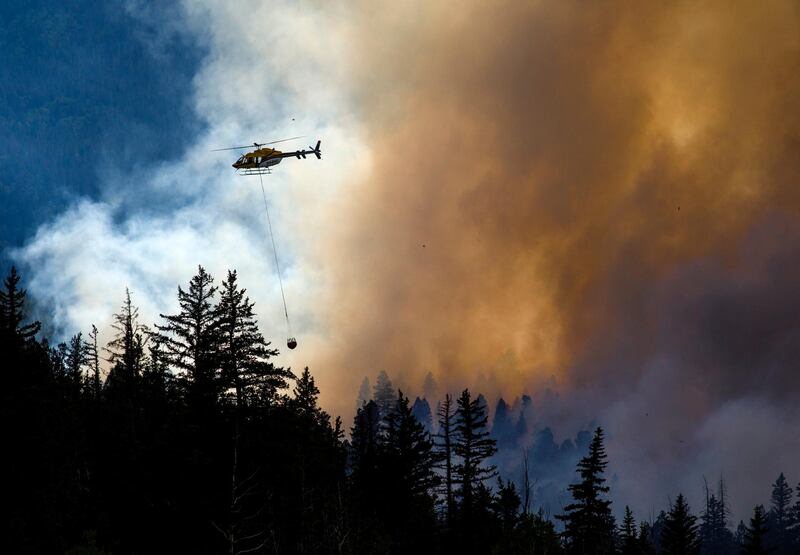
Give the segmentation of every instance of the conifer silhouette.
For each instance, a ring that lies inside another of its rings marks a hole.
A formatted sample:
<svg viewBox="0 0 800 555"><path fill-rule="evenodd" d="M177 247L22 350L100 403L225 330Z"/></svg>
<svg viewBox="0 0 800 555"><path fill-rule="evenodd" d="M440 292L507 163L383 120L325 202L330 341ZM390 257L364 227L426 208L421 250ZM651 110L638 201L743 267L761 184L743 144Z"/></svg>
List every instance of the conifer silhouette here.
<svg viewBox="0 0 800 555"><path fill-rule="evenodd" d="M766 543L766 536L768 532L767 521L763 505L755 505L753 513L748 526L745 528L742 547L742 551L743 555L765 555L773 550L767 548Z"/></svg>
<svg viewBox="0 0 800 555"><path fill-rule="evenodd" d="M496 441L490 438L487 428L488 415L485 404L480 397L473 399L468 389L465 389L457 400L455 435L453 446L453 452L458 458L452 469L453 481L456 486L456 495L459 501L458 516L460 535L467 542L486 538L485 525L491 502L485 482L496 476L496 467L488 462L489 458L496 453Z"/></svg>
<svg viewBox="0 0 800 555"><path fill-rule="evenodd" d="M661 535L661 550L666 555L691 555L699 553L700 547L700 540L695 516L691 512L684 496L679 494L667 515Z"/></svg>
<svg viewBox="0 0 800 555"><path fill-rule="evenodd" d="M448 392L439 407L438 414L438 432L435 438L435 450L436 456L434 466L442 472L441 492L444 499L445 521L448 527L451 527L455 514L455 483L454 468L456 423L455 422L456 413L452 398Z"/></svg>
<svg viewBox="0 0 800 555"><path fill-rule="evenodd" d="M254 305L245 295L246 290L238 288L236 271L229 271L220 291L220 300L215 310L219 335L218 356L224 388L232 388L235 393L236 406L241 408L257 399L268 404L273 404L278 391L288 387L288 381L294 377L291 372L274 366L268 359L278 354L277 349L270 349L258 328L253 309Z"/></svg>
<svg viewBox="0 0 800 555"><path fill-rule="evenodd" d="M603 431L599 426L595 431L589 449L589 454L579 461L577 468L581 478L580 482L570 485L569 489L574 501L565 507L565 514L556 517L565 523L564 537L569 553L583 554L594 553L598 554L613 553L614 523L610 508L611 502L603 497L609 492L604 473L608 463L603 441L604 437Z"/></svg>
<svg viewBox="0 0 800 555"><path fill-rule="evenodd" d="M25 308L27 293L25 289L19 288L20 277L13 265L8 276L4 279L3 288L0 292L0 333L4 334L5 340L16 344L20 344L33 339L40 330L41 326L40 322L36 321L25 323L26 315Z"/></svg>
<svg viewBox="0 0 800 555"><path fill-rule="evenodd" d="M163 345L165 358L171 366L180 372L180 376L188 393L189 404L199 413L206 413L217 401L221 387L221 380L218 372L219 350L221 339L219 315L214 300L217 289L213 284L213 278L199 265L198 272L191 280L187 292L178 287L178 299L180 310L176 315L160 315L167 323L156 326L159 332L159 338Z"/></svg>

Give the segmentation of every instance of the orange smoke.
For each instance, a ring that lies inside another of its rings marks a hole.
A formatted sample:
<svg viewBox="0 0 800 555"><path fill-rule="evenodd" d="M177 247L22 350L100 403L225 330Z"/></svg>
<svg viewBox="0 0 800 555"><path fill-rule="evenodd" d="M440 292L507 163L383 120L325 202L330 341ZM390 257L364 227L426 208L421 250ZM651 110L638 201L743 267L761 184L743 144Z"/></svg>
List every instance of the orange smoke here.
<svg viewBox="0 0 800 555"><path fill-rule="evenodd" d="M800 135L800 18L796 2L731 3L549 2L507 1L456 8L454 3L406 2L379 11L369 5L352 16L359 19L354 77L373 158L371 174L338 203L327 240L327 266L334 278L322 308L331 337L313 361L327 408L349 415L360 379L381 369L416 389L428 369L450 388L474 384L481 374L490 392L514 395L554 375L562 388L598 380L587 361L614 353L633 355L647 352L656 330L647 310L653 285L680 264L713 252L736 264L734 249L748 228L775 207L796 214L800 208ZM637 368L620 368L619 373L635 375Z"/></svg>

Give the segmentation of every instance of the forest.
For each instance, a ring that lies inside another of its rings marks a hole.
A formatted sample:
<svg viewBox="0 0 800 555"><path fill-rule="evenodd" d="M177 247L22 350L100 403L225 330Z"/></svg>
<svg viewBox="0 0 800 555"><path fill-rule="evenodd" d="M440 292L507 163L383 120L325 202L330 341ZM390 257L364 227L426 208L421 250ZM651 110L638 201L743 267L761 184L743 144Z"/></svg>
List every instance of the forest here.
<svg viewBox="0 0 800 555"><path fill-rule="evenodd" d="M12 267L0 290L0 355L2 359L2 401L4 499L3 552L129 553L152 552L203 553L394 553L651 554L800 553L800 491L781 473L745 522L732 523L724 481L706 488L704 507L690 507L680 491L654 518L639 518L627 507L612 507L603 429L599 427L559 450L524 449L512 476L500 470L499 451L515 451L525 420L511 421L511 407L501 400L491 416L484 397L469 390L412 400L381 374L373 390L364 382L353 423L331 418L318 404L319 391L309 367L299 371L274 365L276 350L259 332L254 306L232 270L219 284L201 267L186 287L178 287L179 310L150 325L141 321L130 291L125 291L119 311L113 315L114 338L102 345L95 325L64 343L51 344L28 314L26 292L18 272ZM543 509L534 487L546 456L571 479L563 494L569 500L558 513Z"/></svg>

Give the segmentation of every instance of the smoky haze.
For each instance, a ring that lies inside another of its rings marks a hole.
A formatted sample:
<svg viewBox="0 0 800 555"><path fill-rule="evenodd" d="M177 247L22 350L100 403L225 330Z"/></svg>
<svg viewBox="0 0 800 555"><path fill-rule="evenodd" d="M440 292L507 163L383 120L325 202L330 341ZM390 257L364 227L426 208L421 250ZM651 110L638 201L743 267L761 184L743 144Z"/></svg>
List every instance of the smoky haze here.
<svg viewBox="0 0 800 555"><path fill-rule="evenodd" d="M668 3L607 2L602 8L575 2L487 2L451 11L453 4L413 2L357 12L355 84L372 158L370 175L339 199L323 251L332 280L319 306L330 339L315 346L311 362L319 371L324 403L334 412L350 415L360 380L384 368L400 383L420 384L428 369L449 389L481 383L487 398L512 397L553 380L567 407L553 425L566 438L595 420L606 427L619 500L647 512L644 499L663 505L681 489L697 502L703 475L727 477L738 516L762 498L779 471L800 468L797 403L800 385L796 370L800 324L799 261L800 93L800 18L796 2Z"/></svg>

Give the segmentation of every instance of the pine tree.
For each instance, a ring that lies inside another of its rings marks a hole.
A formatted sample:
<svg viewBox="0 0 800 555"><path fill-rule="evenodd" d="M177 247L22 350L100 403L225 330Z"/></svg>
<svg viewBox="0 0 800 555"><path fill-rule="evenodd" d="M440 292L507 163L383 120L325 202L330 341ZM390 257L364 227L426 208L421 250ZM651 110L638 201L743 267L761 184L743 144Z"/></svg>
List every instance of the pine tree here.
<svg viewBox="0 0 800 555"><path fill-rule="evenodd" d="M613 553L614 524L610 508L611 502L601 497L609 492L609 487L604 485L606 479L602 476L608 464L603 442L603 430L598 427L595 431L589 450L589 454L578 463L577 469L581 477L581 481L569 486L574 502L565 507L565 514L556 516L565 523L564 538L570 553L583 554L594 553L598 554Z"/></svg>
<svg viewBox="0 0 800 555"><path fill-rule="evenodd" d="M511 420L510 409L504 399L500 398L497 403L495 410L492 428L491 435L497 442L499 449L513 447L515 440L514 426Z"/></svg>
<svg viewBox="0 0 800 555"><path fill-rule="evenodd" d="M770 543L776 547L776 553L782 554L791 552L791 528L792 524L791 513L792 490L787 481L783 473L780 474L773 485L771 497L771 507L768 515L770 532L769 535Z"/></svg>
<svg viewBox="0 0 800 555"><path fill-rule="evenodd" d="M382 370L378 375L374 388L373 397L378 407L381 417L382 418L386 417L393 407L396 393L390 380L386 372Z"/></svg>
<svg viewBox="0 0 800 555"><path fill-rule="evenodd" d="M720 479L716 493L710 493L707 483L705 487L706 505L705 511L701 514L700 536L703 555L723 555L731 552L734 548L733 536L728 527L728 519L729 511L726 501L725 483Z"/></svg>
<svg viewBox="0 0 800 555"><path fill-rule="evenodd" d="M661 535L661 547L663 555L691 555L699 553L700 541L695 516L691 514L690 509L683 495L679 494L667 515Z"/></svg>
<svg viewBox="0 0 800 555"><path fill-rule="evenodd" d="M417 397L414 402L412 409L412 413L417 420L423 427L426 432L431 433L432 431L432 415L429 403L428 403L427 399L422 399Z"/></svg>
<svg viewBox="0 0 800 555"><path fill-rule="evenodd" d="M301 375L296 381L296 385L293 391L294 399L294 403L300 412L307 414L313 413L317 408L317 400L320 392L313 377L310 372L308 367L305 367Z"/></svg>
<svg viewBox="0 0 800 555"><path fill-rule="evenodd" d="M164 346L166 361L181 372L181 378L188 393L189 404L200 414L206 414L217 400L221 384L218 373L220 336L218 312L213 303L217 289L213 284L213 278L200 265L197 275L191 279L188 291L178 288L179 313L174 315L161 315L167 324L156 326L160 333L160 339Z"/></svg>
<svg viewBox="0 0 800 555"><path fill-rule="evenodd" d="M91 383L90 387L93 397L97 402L100 398L101 392L100 365L100 356L98 346L98 330L93 323L92 330L89 335L89 339L85 344L85 351L87 359L91 372Z"/></svg>
<svg viewBox="0 0 800 555"><path fill-rule="evenodd" d="M455 515L455 494L453 469L454 465L454 453L456 418L455 408L453 404L452 396L448 393L439 407L438 414L438 432L435 438L435 467L439 469L443 475L442 484L442 494L444 498L445 510L445 521L449 529L452 525Z"/></svg>
<svg viewBox="0 0 800 555"><path fill-rule="evenodd" d="M359 542L363 551L374 551L380 542L380 538L384 532L379 520L379 510L385 503L379 456L380 446L380 417L376 402L371 400L357 409L351 430L348 461L349 471L349 499L355 516L357 535L362 537Z"/></svg>
<svg viewBox="0 0 800 555"><path fill-rule="evenodd" d="M371 400L357 410L351 430L350 462L351 468L351 479L354 484L354 488L361 497L361 503L371 498L379 489L378 484L379 466L378 462L380 417L376 402Z"/></svg>
<svg viewBox="0 0 800 555"><path fill-rule="evenodd" d="M319 390L309 369L305 367L300 376L296 379L291 398L286 401L285 408L289 409L291 416L289 429L283 432L285 442L289 442L289 448L279 443L274 446L289 459L278 464L287 465L285 472L298 477L295 485L287 491L286 502L294 506L297 514L293 517L304 545L313 538L310 529L315 523L313 518L320 518L318 504L329 498L332 503L327 506L325 518L333 518L342 508L341 503L333 502L333 496L341 494L344 477L344 453L341 443L341 421L337 419L333 427L329 415L318 406ZM310 542L307 547L298 546L296 552L317 552ZM277 474L272 477L273 482L280 482L282 476Z"/></svg>
<svg viewBox="0 0 800 555"><path fill-rule="evenodd" d="M303 373L295 381L295 386L292 392L292 397L288 402L289 406L293 408L304 422L306 429L314 428L316 432L323 431L327 434L332 434L331 440L335 440L340 434L340 429L331 428L330 415L320 408L318 401L319 399L319 389L307 366L303 369ZM341 427L341 421L337 424Z"/></svg>
<svg viewBox="0 0 800 555"><path fill-rule="evenodd" d="M433 458L431 441L429 435L412 413L408 399L398 390L398 396L394 408L386 418L387 422L384 444L384 455L391 459L397 478L401 481L402 490L408 492L414 497L429 497L429 492L436 483L432 467Z"/></svg>
<svg viewBox="0 0 800 555"><path fill-rule="evenodd" d="M477 503L476 494L479 487L496 475L496 467L486 462L496 451L496 441L490 438L487 428L488 417L485 405L480 398L472 399L469 390L465 389L457 401L455 436L453 451L460 461L452 467L454 482L457 486L457 494L460 500L460 515L464 528L469 531L474 515L485 508Z"/></svg>
<svg viewBox="0 0 800 555"><path fill-rule="evenodd" d="M291 372L274 366L268 359L278 354L277 349L270 349L259 330L253 310L254 304L245 296L246 290L238 288L236 271L229 271L220 291L220 300L215 310L219 334L219 360L223 387L232 388L235 393L236 407L241 408L257 399L271 405L279 391L288 387L288 380L294 377Z"/></svg>
<svg viewBox="0 0 800 555"><path fill-rule="evenodd" d="M765 555L772 551L766 547L766 536L768 531L765 512L763 505L758 505L754 507L753 517L751 517L749 526L745 528L742 547L742 553L745 555Z"/></svg>
<svg viewBox="0 0 800 555"><path fill-rule="evenodd" d="M502 531L506 534L511 533L518 523L520 516L520 507L522 503L513 481L505 481L500 477L498 477L498 483L497 494L493 502L493 509L500 523Z"/></svg>
<svg viewBox="0 0 800 555"><path fill-rule="evenodd" d="M358 396L356 402L356 410L361 408L368 403L371 399L371 391L368 377L365 376L363 380L359 389Z"/></svg>
<svg viewBox="0 0 800 555"><path fill-rule="evenodd" d="M430 404L438 400L438 385L432 372L429 371L426 375L424 380L422 389L423 393L423 398L428 400Z"/></svg>
<svg viewBox="0 0 800 555"><path fill-rule="evenodd" d="M65 364L65 373L72 395L77 398L80 394L83 383L83 369L88 361L86 346L82 338L82 334L78 333L71 338L67 348Z"/></svg>
<svg viewBox="0 0 800 555"><path fill-rule="evenodd" d="M641 522L639 526L638 539L639 552L643 555L656 555L656 544L654 541L654 534L653 525L647 522Z"/></svg>
<svg viewBox="0 0 800 555"><path fill-rule="evenodd" d="M54 376L59 380L63 380L66 376L67 344L62 342L55 347L50 349L49 352L50 365Z"/></svg>
<svg viewBox="0 0 800 555"><path fill-rule="evenodd" d="M138 308L132 305L130 290L126 286L124 302L119 313L114 314L112 327L116 332L115 336L108 344L105 349L109 354L108 360L112 365L112 375L108 376L112 382L129 384L140 375L145 358L144 347L150 333L147 327L138 323Z"/></svg>
<svg viewBox="0 0 800 555"><path fill-rule="evenodd" d="M0 290L0 341L17 347L34 338L41 328L41 324L37 321L26 324L24 322L26 318L25 308L27 293L25 289L19 288L20 277L13 265L9 274L4 281L4 290Z"/></svg>
<svg viewBox="0 0 800 555"><path fill-rule="evenodd" d="M153 335L148 346L148 355L146 364L143 373L143 386L148 392L148 396L154 396L159 398L158 401L162 401L167 392L171 379L167 361L164 352L162 339L157 335Z"/></svg>
<svg viewBox="0 0 800 555"><path fill-rule="evenodd" d="M621 555L637 555L641 553L641 544L638 537L636 523L632 512L628 506L626 506L623 521L619 531L621 543Z"/></svg>
<svg viewBox="0 0 800 555"><path fill-rule="evenodd" d="M386 522L393 532L393 542L399 552L404 552L415 546L423 547L430 541L435 523L433 489L437 482L433 470L433 458L432 445L429 435L412 414L408 398L399 391L395 405L386 418L385 434L380 450L383 479L388 495Z"/></svg>

